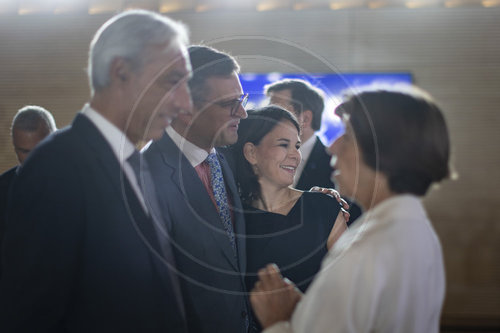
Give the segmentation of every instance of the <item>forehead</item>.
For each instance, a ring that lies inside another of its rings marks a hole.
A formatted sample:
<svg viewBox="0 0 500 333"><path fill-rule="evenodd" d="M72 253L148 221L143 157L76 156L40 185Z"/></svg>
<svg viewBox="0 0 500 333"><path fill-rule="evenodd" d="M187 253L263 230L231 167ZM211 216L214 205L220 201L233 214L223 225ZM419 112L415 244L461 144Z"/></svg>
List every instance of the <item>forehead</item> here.
<svg viewBox="0 0 500 333"><path fill-rule="evenodd" d="M270 99L270 104L272 104L280 106L288 110L293 112L295 111L291 102L292 102L292 94L290 89L283 89L285 90L273 91L268 94Z"/></svg>
<svg viewBox="0 0 500 333"><path fill-rule="evenodd" d="M214 76L210 77L205 80L205 87L207 87L207 93L206 97L213 100L216 99L223 99L238 98L243 93L241 84L237 74L234 72L229 76Z"/></svg>
<svg viewBox="0 0 500 333"><path fill-rule="evenodd" d="M29 149L33 148L37 143L43 139L50 133L43 127L35 131L31 131L15 130L14 129L12 134L13 144L16 148Z"/></svg>
<svg viewBox="0 0 500 333"><path fill-rule="evenodd" d="M297 139L299 134L298 133L297 128L290 121L286 120L283 120L278 122L274 128L265 136L267 136L272 139L278 139L282 138L293 139Z"/></svg>
<svg viewBox="0 0 500 333"><path fill-rule="evenodd" d="M272 99L289 101L292 99L291 95L291 90L289 89L284 89L282 90L272 91L269 93L269 97Z"/></svg>

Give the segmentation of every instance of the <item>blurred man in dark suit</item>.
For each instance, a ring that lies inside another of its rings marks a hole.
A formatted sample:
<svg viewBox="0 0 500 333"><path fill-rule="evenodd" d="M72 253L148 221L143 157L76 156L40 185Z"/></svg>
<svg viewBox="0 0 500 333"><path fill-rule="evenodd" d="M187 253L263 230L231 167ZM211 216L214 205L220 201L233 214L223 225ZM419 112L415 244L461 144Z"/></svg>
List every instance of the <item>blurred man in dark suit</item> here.
<svg viewBox="0 0 500 333"><path fill-rule="evenodd" d="M14 117L11 128L12 143L19 162L20 163L0 175L0 259L1 255L2 243L6 217L6 212L10 188L18 172L20 166L22 165L29 154L43 139L56 130L56 125L53 117L51 113L45 109L39 106L30 105L22 108L18 111ZM0 269L0 277L1 275L1 267Z"/></svg>
<svg viewBox="0 0 500 333"><path fill-rule="evenodd" d="M243 275L246 265L244 232L245 228L242 206L232 173L225 158L214 148L235 143L238 137L237 130L240 119L248 117L244 108L247 96L243 92L238 76L239 66L231 56L206 46L190 46L189 51L193 74L189 82L193 100L193 113L180 115L166 131L162 139L151 144L144 153L153 174L163 214L171 221L170 230L175 246L176 261L183 278L181 282L185 298L190 332L197 333L225 332L244 333L249 329L248 301L246 297Z"/></svg>
<svg viewBox="0 0 500 333"><path fill-rule="evenodd" d="M3 274L0 283L0 332L186 332L186 318L169 237L160 217L150 173L135 146L142 140L160 138L164 130L180 111L190 111L192 105L187 80L191 71L186 47L187 37L183 26L163 16L148 11L131 11L113 17L99 29L90 45L88 74L92 93L91 100L76 117L70 126L52 135L37 148L23 166L13 186L4 241Z"/></svg>

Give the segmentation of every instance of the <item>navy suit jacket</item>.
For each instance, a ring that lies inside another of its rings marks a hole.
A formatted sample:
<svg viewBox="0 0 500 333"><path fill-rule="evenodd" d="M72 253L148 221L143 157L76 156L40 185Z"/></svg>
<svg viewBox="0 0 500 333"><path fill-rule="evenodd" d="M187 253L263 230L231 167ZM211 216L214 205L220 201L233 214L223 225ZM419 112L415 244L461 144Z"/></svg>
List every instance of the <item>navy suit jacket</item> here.
<svg viewBox="0 0 500 333"><path fill-rule="evenodd" d="M246 332L246 325L248 306L242 272L246 270L245 233L245 227L241 204L232 173L223 156L218 154L228 192L232 199L234 219L234 228L239 256L236 258L224 229L219 215L196 171L169 136L165 134L160 140L151 144L144 152L158 192L158 198L162 212L171 223L169 228L180 276L189 328L190 332Z"/></svg>
<svg viewBox="0 0 500 333"><path fill-rule="evenodd" d="M17 175L18 166L15 166L7 171L0 175L0 259L1 257L1 250L6 221L6 216L7 206L11 185L16 177ZM1 275L1 267L0 269L0 277Z"/></svg>
<svg viewBox="0 0 500 333"><path fill-rule="evenodd" d="M0 283L0 332L186 332L186 324L173 287L169 268L164 264L158 239L149 217L144 213L109 144L87 117L78 114L71 126L52 135L33 151L19 173L12 187L12 201L8 211L8 222L4 241L3 274Z"/></svg>
<svg viewBox="0 0 500 333"><path fill-rule="evenodd" d="M304 167L296 186L297 189L308 191L314 186L317 186L327 188L335 188L334 184L331 180L331 175L333 170L330 166L330 162L331 156L327 153L326 148L317 136L316 140L310 155Z"/></svg>

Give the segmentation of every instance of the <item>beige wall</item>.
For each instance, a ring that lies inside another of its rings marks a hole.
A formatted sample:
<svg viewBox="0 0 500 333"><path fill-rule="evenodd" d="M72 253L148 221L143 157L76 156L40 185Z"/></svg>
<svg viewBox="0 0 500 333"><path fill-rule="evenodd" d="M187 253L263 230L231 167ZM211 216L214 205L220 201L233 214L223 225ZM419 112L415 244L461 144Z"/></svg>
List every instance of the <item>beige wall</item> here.
<svg viewBox="0 0 500 333"><path fill-rule="evenodd" d="M432 92L444 110L450 127L453 146L453 158L460 177L458 181L448 182L428 196L425 202L443 244L447 273L447 297L443 318L446 323L500 324L500 178L499 174L500 154L500 109L500 8L420 9L421 10L394 9L339 11L306 11L187 13L173 15L190 26L193 43L204 41L208 44L229 51L239 58L244 71L257 72L277 71L304 72L411 71L418 85ZM89 96L85 72L87 48L93 33L108 16L66 15L42 16L0 16L0 172L15 164L9 137L9 124L16 110L27 103L41 105L54 112L58 126L67 125Z"/></svg>

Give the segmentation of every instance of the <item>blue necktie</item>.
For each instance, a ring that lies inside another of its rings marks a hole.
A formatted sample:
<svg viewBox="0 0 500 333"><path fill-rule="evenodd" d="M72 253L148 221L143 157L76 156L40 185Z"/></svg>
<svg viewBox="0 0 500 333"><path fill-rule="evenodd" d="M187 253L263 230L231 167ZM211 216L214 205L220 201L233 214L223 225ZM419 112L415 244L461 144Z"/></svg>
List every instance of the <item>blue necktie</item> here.
<svg viewBox="0 0 500 333"><path fill-rule="evenodd" d="M225 185L220 163L215 152L208 155L207 160L210 168L211 180L211 184L219 214L222 221L223 226L228 236L235 255L236 257L236 248L235 237L232 224L230 211Z"/></svg>

